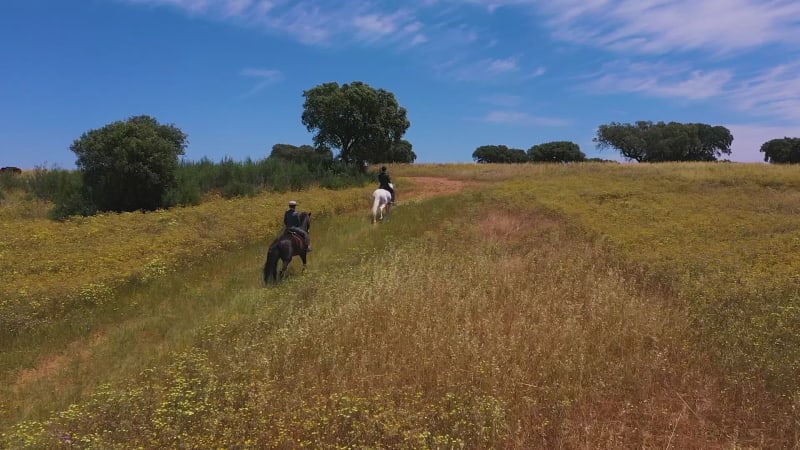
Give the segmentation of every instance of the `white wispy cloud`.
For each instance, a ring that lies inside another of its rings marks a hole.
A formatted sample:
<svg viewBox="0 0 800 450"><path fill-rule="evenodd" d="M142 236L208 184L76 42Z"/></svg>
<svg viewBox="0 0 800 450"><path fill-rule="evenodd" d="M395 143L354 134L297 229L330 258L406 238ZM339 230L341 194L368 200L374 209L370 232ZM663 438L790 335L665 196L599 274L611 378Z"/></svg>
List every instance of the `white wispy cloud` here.
<svg viewBox="0 0 800 450"><path fill-rule="evenodd" d="M498 74L516 71L519 69L519 62L517 57L511 57L513 58L493 59L485 60L482 62L487 64L486 69L489 73L493 73Z"/></svg>
<svg viewBox="0 0 800 450"><path fill-rule="evenodd" d="M476 60L471 60L464 57L456 57L443 62L434 67L441 74L447 77L455 79L459 81L498 81L506 79L510 75L520 72L520 63L518 57L502 58L484 58Z"/></svg>
<svg viewBox="0 0 800 450"><path fill-rule="evenodd" d="M729 92L732 100L739 110L763 116L774 116L800 123L800 60L792 63L778 65L764 70L754 76L738 82Z"/></svg>
<svg viewBox="0 0 800 450"><path fill-rule="evenodd" d="M248 96L254 95L262 90L267 86L275 83L279 81L283 78L282 72L274 69L259 69L247 68L242 70L240 74L245 77L251 78L256 80L256 85L245 95Z"/></svg>
<svg viewBox="0 0 800 450"><path fill-rule="evenodd" d="M729 70L722 69L705 71L699 70L693 70L685 64L671 64L663 62L647 63L632 63L628 61L616 61L607 64L584 86L590 91L596 93L617 93L621 92L638 93L654 97L679 98L694 100L711 98L720 95L724 90L727 83L732 79L733 75Z"/></svg>
<svg viewBox="0 0 800 450"><path fill-rule="evenodd" d="M415 46L427 42L428 38L424 33L424 26L410 10L399 10L389 13L382 13L372 12L355 16L352 21L354 36L357 41L370 43L383 42L396 43L402 46Z"/></svg>
<svg viewBox="0 0 800 450"><path fill-rule="evenodd" d="M255 4L255 0L229 0L227 4L224 8L224 14L227 16L240 16L249 12L250 8Z"/></svg>
<svg viewBox="0 0 800 450"><path fill-rule="evenodd" d="M540 66L535 69L527 75L527 78L535 78L544 75L546 72L546 68Z"/></svg>
<svg viewBox="0 0 800 450"><path fill-rule="evenodd" d="M327 0L115 0L127 4L170 7L184 12L193 17L226 22L239 26L251 27L293 39L304 44L324 46L343 46L355 44L390 45L402 49L424 49L431 60L441 60L442 52L451 55L468 53L471 48L488 48L498 41L481 34L480 24L467 22L449 1L413 0L401 3L380 1L344 0L333 1ZM504 72L513 61L490 61L495 72Z"/></svg>
<svg viewBox="0 0 800 450"><path fill-rule="evenodd" d="M430 41L423 22L417 19L414 10L364 2L357 0L342 0L335 2L319 0L117 0L123 3L172 7L194 16L206 17L210 20L222 20L284 34L302 43L324 45L342 42L365 42L372 43L384 40L391 42L404 42L416 45Z"/></svg>
<svg viewBox="0 0 800 450"><path fill-rule="evenodd" d="M202 14L206 13L220 1L216 0L121 0L127 3L149 5L163 5L175 7L193 14Z"/></svg>
<svg viewBox="0 0 800 450"><path fill-rule="evenodd" d="M566 41L617 51L649 54L673 51L698 50L725 53L753 49L767 44L784 43L794 44L800 35L800 2L792 0L560 0L556 2L537 2L537 8L548 16L548 23L557 38ZM520 2L507 1L508 5Z"/></svg>
<svg viewBox="0 0 800 450"><path fill-rule="evenodd" d="M530 0L458 0L464 2L464 3L476 5L484 8L491 13L492 13L499 8L520 5L529 5L537 2Z"/></svg>
<svg viewBox="0 0 800 450"><path fill-rule="evenodd" d="M711 100L752 116L771 117L785 121L800 123L800 62L789 63L766 68L754 74L743 75L729 69L706 70L692 70L688 64L614 62L607 65L598 73L593 75L584 87L591 92L598 94L623 93L638 93L646 96L697 101Z"/></svg>
<svg viewBox="0 0 800 450"><path fill-rule="evenodd" d="M453 35L474 40L475 28L481 25L480 17L468 20L459 11L465 4L483 8L488 15L500 8L515 8L528 14L532 21L544 21L556 39L591 47L636 54L661 54L673 51L699 50L723 53L752 49L771 44L795 44L800 36L800 3L796 0L563 0L555 1L533 0L410 0L400 4L383 1L340 0L335 2L326 0L116 0L125 3L169 6L214 19L227 18L285 33L304 43L325 43L334 38L376 39L402 33L407 41L427 42L452 40ZM485 36L486 45L498 42L491 36Z"/></svg>
<svg viewBox="0 0 800 450"><path fill-rule="evenodd" d="M534 115L524 112L508 110L494 110L489 112L479 120L485 122L499 124L513 125L530 126L559 127L568 126L571 122L565 119L539 116Z"/></svg>
<svg viewBox="0 0 800 450"><path fill-rule="evenodd" d="M420 34L415 34L411 40L410 45L413 46L423 44L429 41L429 39L425 34L419 33Z"/></svg>
<svg viewBox="0 0 800 450"><path fill-rule="evenodd" d="M311 45L387 45L406 50L414 50L417 57L426 58L437 75L461 81L484 82L527 81L545 74L545 67L530 66L528 57L502 37L502 31L486 30L483 18L504 9L513 9L549 31L551 39L573 44L579 48L601 49L599 59L624 53L626 61L608 63L598 72L579 82L583 88L596 93L629 93L688 101L708 101L722 99L720 103L748 114L800 122L800 77L800 63L789 58L800 49L800 0L409 0L401 3L376 0L117 0L128 4L162 6L182 11L191 16L228 22L240 26L255 27ZM771 63L755 74L742 73L743 63L734 58L755 54L748 52L765 48L775 49ZM532 36L514 36L518 43Z"/></svg>

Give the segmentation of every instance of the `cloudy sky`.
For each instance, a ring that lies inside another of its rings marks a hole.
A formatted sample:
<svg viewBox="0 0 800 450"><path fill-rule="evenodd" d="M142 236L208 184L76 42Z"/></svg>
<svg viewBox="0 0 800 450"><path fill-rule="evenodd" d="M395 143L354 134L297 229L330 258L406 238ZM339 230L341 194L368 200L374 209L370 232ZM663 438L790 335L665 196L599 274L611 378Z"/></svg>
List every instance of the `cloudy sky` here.
<svg viewBox="0 0 800 450"><path fill-rule="evenodd" d="M362 81L393 92L413 123L406 134L421 162L466 162L479 145L500 144L522 149L553 140L573 140L590 157L620 159L613 150L598 151L592 142L597 125L613 122L658 121L699 122L728 127L734 136L732 161L761 162L760 145L769 139L800 135L800 6L797 0L266 0L1 0L0 15L0 165L74 167L75 157L68 146L86 131L144 113L179 127L189 135L188 159L264 158L275 143L310 144L312 136L300 122L304 91L322 83Z"/></svg>

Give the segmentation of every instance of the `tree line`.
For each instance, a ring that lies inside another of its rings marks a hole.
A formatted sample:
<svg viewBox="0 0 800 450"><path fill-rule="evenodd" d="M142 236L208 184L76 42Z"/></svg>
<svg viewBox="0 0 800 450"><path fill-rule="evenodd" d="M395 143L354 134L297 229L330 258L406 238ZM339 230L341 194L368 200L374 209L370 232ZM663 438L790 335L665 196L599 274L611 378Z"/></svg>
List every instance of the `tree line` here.
<svg viewBox="0 0 800 450"><path fill-rule="evenodd" d="M624 159L640 162L692 161L716 161L724 155L730 155L733 136L726 127L697 123L691 123L639 121L633 124L614 122L599 126L593 141L599 149L616 149ZM473 161L484 163L566 162L587 161L586 156L575 143L567 141L556 141L536 145L526 150L509 148L504 145L486 145L478 147L473 153ZM800 163L800 138L773 139L763 144L760 150L764 155L764 161L771 163Z"/></svg>
<svg viewBox="0 0 800 450"><path fill-rule="evenodd" d="M521 149L511 148L504 145L484 145L479 147L474 151L472 156L475 161L481 163L515 163L538 162L572 162L587 161L586 155L582 152L577 144L569 141L555 141L532 146L526 151Z"/></svg>
<svg viewBox="0 0 800 450"><path fill-rule="evenodd" d="M403 138L410 125L406 109L401 106L393 93L356 81L348 84L324 83L305 91L301 122L312 135L312 145L275 144L269 156L261 160L238 162L226 159L216 164L207 159L196 162L182 161L189 137L175 125L159 123L155 118L145 115L132 117L84 133L69 146L77 157L77 171L37 170L26 184L33 194L55 202L53 218L63 218L74 214L89 215L101 211L122 211L151 210L198 203L204 194L213 191L226 196L251 195L261 191L301 189L313 183L332 188L363 184L372 179L366 167L380 163L413 163L416 159L412 144ZM714 161L723 155L730 155L733 137L726 127L695 123L638 121L634 124L612 123L599 126L594 141L599 149L614 148L625 158L641 162L682 161ZM603 161L598 158L588 159L577 144L567 141L555 141L535 145L526 150L499 145L482 145L473 152L473 160L483 163L505 163ZM768 141L761 148L768 163L800 163L800 138L787 138ZM0 173L0 187L19 185L14 171Z"/></svg>

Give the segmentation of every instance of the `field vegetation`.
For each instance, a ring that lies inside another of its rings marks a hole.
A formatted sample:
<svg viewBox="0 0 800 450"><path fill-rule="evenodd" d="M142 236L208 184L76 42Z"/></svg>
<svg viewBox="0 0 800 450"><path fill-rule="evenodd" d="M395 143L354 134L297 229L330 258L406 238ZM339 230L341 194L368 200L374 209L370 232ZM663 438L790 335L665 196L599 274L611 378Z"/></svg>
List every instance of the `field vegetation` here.
<svg viewBox="0 0 800 450"><path fill-rule="evenodd" d="M315 251L304 274L295 266L286 282L264 288L259 275L266 245L276 232L288 193L229 199L215 198L195 206L148 213L107 214L57 223L41 218L48 205L6 192L0 211L0 261L4 275L0 320L15 331L4 334L0 350L0 447L49 448L69 444L86 448L789 448L800 445L800 303L797 275L800 271L800 175L794 167L719 163L619 164L584 163L563 165L392 165L401 203L386 223L369 225L367 196L372 188L312 189L290 195L316 215L311 231Z"/></svg>

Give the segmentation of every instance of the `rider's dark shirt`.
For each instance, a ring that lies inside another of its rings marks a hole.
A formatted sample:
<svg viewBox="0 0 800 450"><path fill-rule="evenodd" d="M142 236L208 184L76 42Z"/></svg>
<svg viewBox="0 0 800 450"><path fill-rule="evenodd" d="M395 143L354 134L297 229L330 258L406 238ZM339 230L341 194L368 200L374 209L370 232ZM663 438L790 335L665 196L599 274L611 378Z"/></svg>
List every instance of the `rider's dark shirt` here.
<svg viewBox="0 0 800 450"><path fill-rule="evenodd" d="M294 209L290 209L285 212L284 219L284 223L286 228L297 227L301 226L300 216L298 212Z"/></svg>
<svg viewBox="0 0 800 450"><path fill-rule="evenodd" d="M378 180L379 182L381 187L388 187L391 182L391 179L388 173L384 172L382 172L378 174Z"/></svg>

